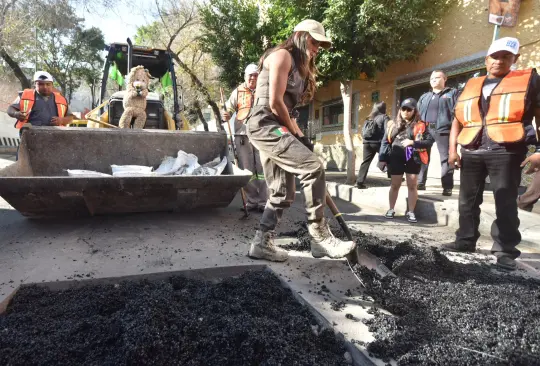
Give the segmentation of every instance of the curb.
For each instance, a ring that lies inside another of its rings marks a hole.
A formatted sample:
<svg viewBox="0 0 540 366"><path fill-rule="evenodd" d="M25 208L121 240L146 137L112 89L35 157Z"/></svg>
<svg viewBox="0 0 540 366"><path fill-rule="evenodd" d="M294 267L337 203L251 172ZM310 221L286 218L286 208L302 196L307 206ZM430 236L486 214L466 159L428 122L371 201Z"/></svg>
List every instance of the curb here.
<svg viewBox="0 0 540 366"><path fill-rule="evenodd" d="M458 195L456 191L452 197L446 197L432 191L428 190L420 193L415 212L420 224L444 226L456 229L459 227ZM388 208L388 193L389 187L377 187L365 189L359 189L349 185L333 182L327 182L326 186L331 196L351 203L359 207L368 206L384 215ZM540 214L517 210L520 221L520 230L522 237L521 245L540 251ZM489 201L482 203L479 229L481 234L489 236L491 231L491 226L496 217L495 204ZM395 209L397 215L404 215L407 210L407 190L402 187ZM484 192L484 197L492 196L492 192ZM441 189L437 188L437 193Z"/></svg>
<svg viewBox="0 0 540 366"><path fill-rule="evenodd" d="M17 150L17 147L9 146L0 146L0 154L16 154Z"/></svg>

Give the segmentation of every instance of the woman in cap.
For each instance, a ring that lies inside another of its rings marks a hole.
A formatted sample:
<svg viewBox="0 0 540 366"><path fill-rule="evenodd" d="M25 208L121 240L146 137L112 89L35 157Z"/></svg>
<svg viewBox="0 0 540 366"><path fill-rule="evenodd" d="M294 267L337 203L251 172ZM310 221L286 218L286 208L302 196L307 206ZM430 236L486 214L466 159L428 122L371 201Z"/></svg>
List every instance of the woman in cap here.
<svg viewBox="0 0 540 366"><path fill-rule="evenodd" d="M265 177L270 193L260 223L260 227L251 243L248 255L253 258L275 261L284 261L289 257L285 250L275 247L274 243L275 229L282 216L284 209L290 207L295 197L295 176L299 178L305 197L305 205L308 216L308 229L311 239L311 252L314 257L325 257L338 258L343 257L352 251L356 245L351 241L344 242L333 236L324 217L325 199L326 191L324 166L313 150L313 146L297 125L293 116L294 109L298 104L308 102L313 98L316 86L315 81L316 74L315 59L321 47L328 49L331 45L331 41L325 34L324 28L319 22L307 19L296 26L292 35L281 44L265 53L260 62L260 72L257 83L254 106L247 123L247 133L251 142L260 152Z"/></svg>
<svg viewBox="0 0 540 366"><path fill-rule="evenodd" d="M389 195L390 208L384 216L389 219L393 219L395 215L395 206L402 181L403 174L405 173L408 190L408 210L406 214L407 220L412 223L418 222L414 212L418 197L417 180L422 163L428 164L429 157L426 149L433 145L434 139L429 132L426 122L422 121L417 106L417 101L412 98L407 98L403 102L395 120L388 123L379 154L379 166L382 170L387 166L391 176L391 185Z"/></svg>

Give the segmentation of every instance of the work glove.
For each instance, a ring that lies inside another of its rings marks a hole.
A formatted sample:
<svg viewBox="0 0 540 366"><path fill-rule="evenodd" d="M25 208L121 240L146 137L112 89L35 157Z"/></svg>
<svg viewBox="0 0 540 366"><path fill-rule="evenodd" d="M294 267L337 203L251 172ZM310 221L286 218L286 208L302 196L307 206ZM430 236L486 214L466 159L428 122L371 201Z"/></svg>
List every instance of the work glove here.
<svg viewBox="0 0 540 366"><path fill-rule="evenodd" d="M294 136L305 146L311 151L313 152L314 150L314 146L313 144L307 136L300 136L296 134Z"/></svg>

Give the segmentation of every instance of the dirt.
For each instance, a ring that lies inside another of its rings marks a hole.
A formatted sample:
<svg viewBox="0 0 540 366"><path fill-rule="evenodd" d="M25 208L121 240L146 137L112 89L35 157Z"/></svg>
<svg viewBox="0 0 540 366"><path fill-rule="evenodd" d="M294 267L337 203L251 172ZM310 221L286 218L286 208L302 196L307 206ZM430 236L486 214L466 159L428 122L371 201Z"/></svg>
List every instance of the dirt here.
<svg viewBox="0 0 540 366"><path fill-rule="evenodd" d="M150 282L124 282L118 285L98 285L55 292L36 286L26 287L18 291L6 313L0 316L0 365L133 365L318 365L346 365L344 344L330 330L314 331L317 323L309 310L295 300L290 290L283 288L278 278L266 271L248 273L238 278L231 278L218 283L203 282L175 276L168 281Z"/></svg>
<svg viewBox="0 0 540 366"><path fill-rule="evenodd" d="M397 243L357 233L357 243L379 257L398 277L380 280L373 272L356 266L357 273L366 285L366 292L373 297L376 303L393 315L386 314L373 307L370 311L375 317L364 321L377 340L367 345L367 350L373 355L387 361L392 357L401 365L438 365L442 364L469 365L540 365L540 281L518 275L497 272L483 260L466 263L457 263L450 260L435 247L417 246L410 242Z"/></svg>

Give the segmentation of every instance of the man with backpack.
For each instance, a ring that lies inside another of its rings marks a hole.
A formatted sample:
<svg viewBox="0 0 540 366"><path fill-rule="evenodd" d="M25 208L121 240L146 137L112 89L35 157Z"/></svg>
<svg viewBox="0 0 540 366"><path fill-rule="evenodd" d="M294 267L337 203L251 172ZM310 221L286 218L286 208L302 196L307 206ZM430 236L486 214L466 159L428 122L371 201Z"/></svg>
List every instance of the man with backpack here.
<svg viewBox="0 0 540 366"><path fill-rule="evenodd" d="M368 187L364 183L372 160L379 151L386 127L386 124L389 118L386 114L386 106L385 102L381 102L375 104L371 112L362 129L363 149L363 161L360 167L356 183L357 188L364 189Z"/></svg>

